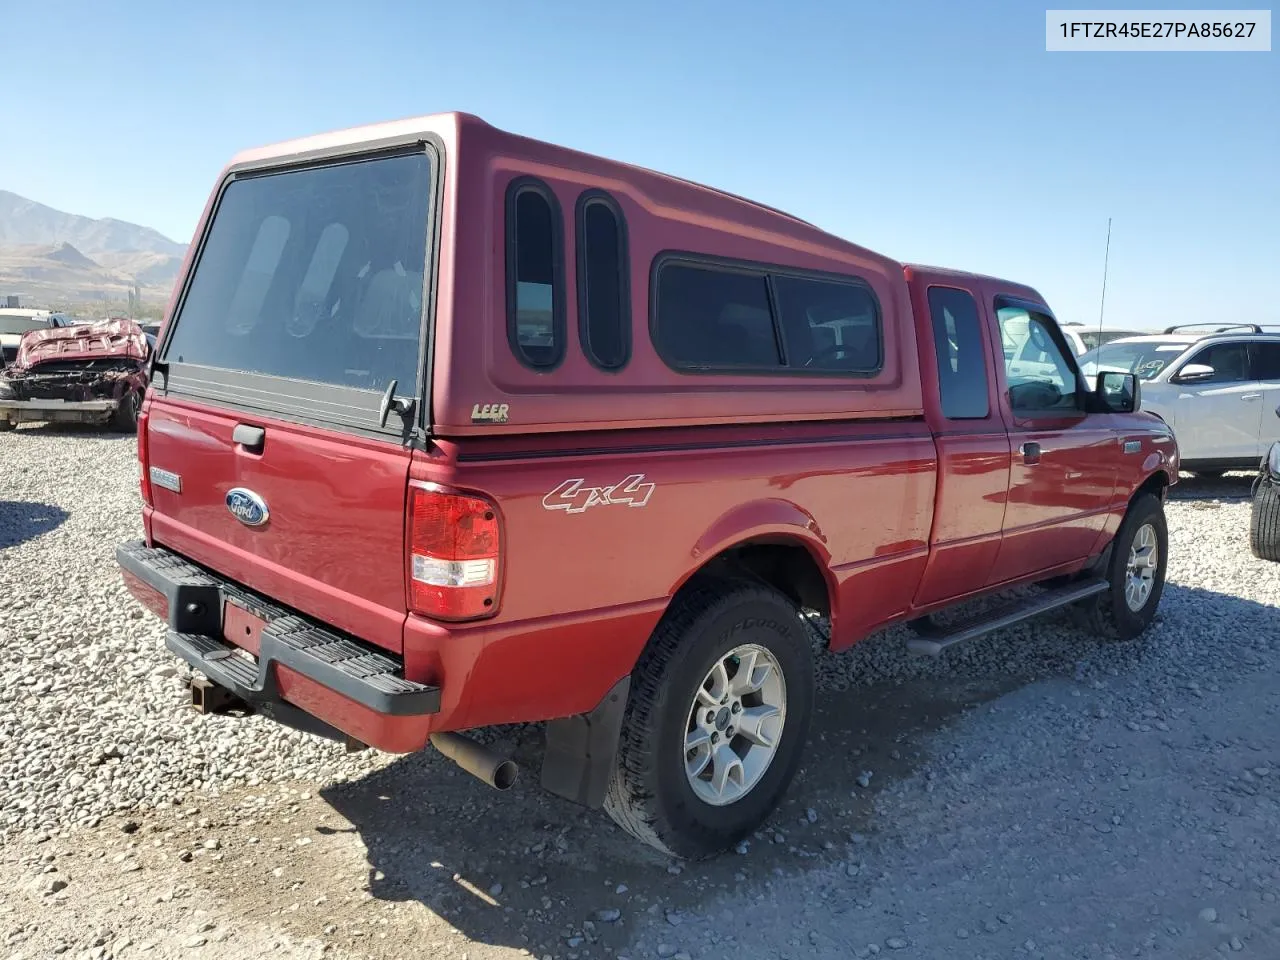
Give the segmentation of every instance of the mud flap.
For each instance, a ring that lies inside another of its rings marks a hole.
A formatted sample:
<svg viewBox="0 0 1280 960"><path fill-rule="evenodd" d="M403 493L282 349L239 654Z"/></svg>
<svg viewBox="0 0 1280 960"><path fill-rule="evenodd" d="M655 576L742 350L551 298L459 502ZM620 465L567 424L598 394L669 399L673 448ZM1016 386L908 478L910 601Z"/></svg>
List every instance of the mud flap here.
<svg viewBox="0 0 1280 960"><path fill-rule="evenodd" d="M612 770L631 681L629 675L618 681L590 713L550 721L545 725L546 746L541 775L541 784L548 792L590 808L598 808L602 806Z"/></svg>

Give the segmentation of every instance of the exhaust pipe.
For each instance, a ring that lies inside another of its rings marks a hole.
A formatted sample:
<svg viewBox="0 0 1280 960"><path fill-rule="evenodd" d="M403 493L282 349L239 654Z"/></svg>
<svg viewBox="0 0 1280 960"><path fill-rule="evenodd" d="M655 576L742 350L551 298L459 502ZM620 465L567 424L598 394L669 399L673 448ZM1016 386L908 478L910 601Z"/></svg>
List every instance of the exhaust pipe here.
<svg viewBox="0 0 1280 960"><path fill-rule="evenodd" d="M503 758L475 740L450 732L438 732L430 735L430 742L443 755L471 774L498 790L507 790L515 783L519 768L512 760Z"/></svg>

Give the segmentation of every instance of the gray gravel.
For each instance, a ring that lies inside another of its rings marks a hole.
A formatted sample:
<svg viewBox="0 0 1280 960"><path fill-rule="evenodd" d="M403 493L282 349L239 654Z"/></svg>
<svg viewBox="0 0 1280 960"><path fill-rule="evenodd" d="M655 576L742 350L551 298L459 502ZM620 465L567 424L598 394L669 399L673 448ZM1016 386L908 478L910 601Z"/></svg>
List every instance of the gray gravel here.
<svg viewBox="0 0 1280 960"><path fill-rule="evenodd" d="M0 436L0 677L0 838L15 831L55 831L69 824L89 825L116 811L170 802L192 791L302 777L328 778L358 775L385 761L373 752L347 755L340 746L290 731L255 717L238 724L200 716L183 706L179 662L164 650L162 623L133 600L123 586L113 557L117 542L142 536L135 439L100 431L25 427Z"/></svg>
<svg viewBox="0 0 1280 960"><path fill-rule="evenodd" d="M1280 569L1248 554L1247 477L1210 485L1184 480L1170 505L1170 581L1157 623L1145 638L1126 644L1099 643L1058 614L963 646L935 660L907 657L898 629L819 661L819 713L805 764L787 800L765 828L728 855L706 864L671 865L619 833L606 819L539 793L532 769L510 794L495 794L428 755L399 759L356 753L261 722L198 717L183 705L174 659L163 651L161 627L123 591L111 556L116 541L139 534L135 447L128 437L29 428L0 436L0 827L25 845L45 832L66 850L110 825L117 842L132 843L134 831L177 830L171 860L147 860L142 878L201 868L231 916L271 917L298 908L295 875L323 893L303 934L379 956L397 956L395 943L446 941L476 960L523 952L552 957L782 957L1054 958L1280 956L1280 750L1274 732L1280 712ZM419 901L429 909L380 946L364 935L370 907L342 906L354 875L369 901ZM39 853L22 855L31 897L41 904L87 894L75 871L47 876ZM293 798L275 827L240 820L266 793ZM217 949L212 933L182 926L178 953ZM504 907L499 912L439 876L466 878ZM297 789L283 794L288 782L318 785L318 796L297 813ZM527 728L493 732L537 752ZM185 796L187 817L157 809ZM208 947L180 947L186 938L207 937Z"/></svg>

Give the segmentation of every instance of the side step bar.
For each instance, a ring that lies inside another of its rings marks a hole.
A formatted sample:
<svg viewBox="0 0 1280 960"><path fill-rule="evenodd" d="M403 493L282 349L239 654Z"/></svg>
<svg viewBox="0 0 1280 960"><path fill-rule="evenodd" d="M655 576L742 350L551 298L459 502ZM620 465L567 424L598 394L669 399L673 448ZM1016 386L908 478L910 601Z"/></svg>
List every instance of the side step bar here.
<svg viewBox="0 0 1280 960"><path fill-rule="evenodd" d="M911 625L918 635L906 641L908 652L917 655L937 656L948 647L1027 620L1046 612L1098 595L1109 589L1109 581L1102 579L1091 579L1050 590L1025 600L943 627L935 627L927 621L917 621Z"/></svg>

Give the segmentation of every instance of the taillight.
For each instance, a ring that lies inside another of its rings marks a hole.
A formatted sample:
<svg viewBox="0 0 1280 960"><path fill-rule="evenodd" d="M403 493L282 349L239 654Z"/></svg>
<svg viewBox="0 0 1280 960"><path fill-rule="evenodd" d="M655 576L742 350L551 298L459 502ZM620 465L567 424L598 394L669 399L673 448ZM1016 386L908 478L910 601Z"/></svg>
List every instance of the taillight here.
<svg viewBox="0 0 1280 960"><path fill-rule="evenodd" d="M496 611L500 566L500 528L496 505L477 496L451 493L414 483L410 488L410 505L408 560L409 564L410 608L416 614L439 619L461 620L487 616Z"/></svg>
<svg viewBox="0 0 1280 960"><path fill-rule="evenodd" d="M140 486L142 498L146 506L153 506L152 491L149 474L149 455L148 426L149 414L141 413L137 420L137 452L141 475L140 480Z"/></svg>

